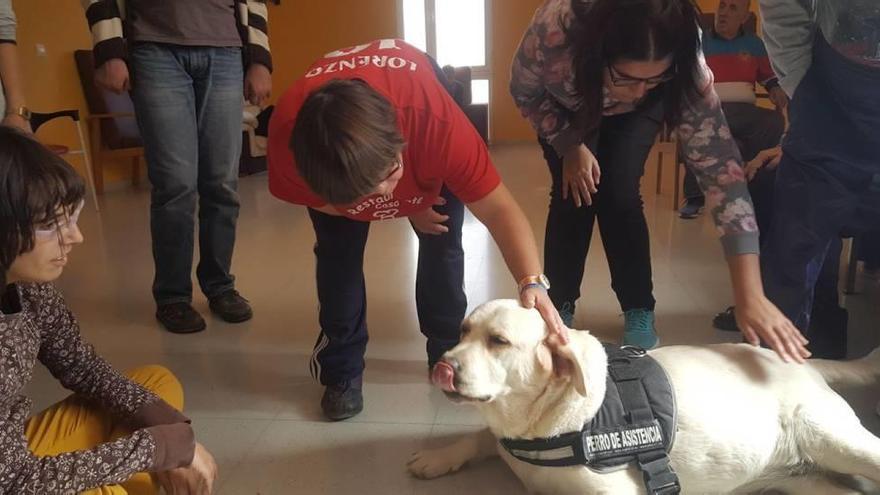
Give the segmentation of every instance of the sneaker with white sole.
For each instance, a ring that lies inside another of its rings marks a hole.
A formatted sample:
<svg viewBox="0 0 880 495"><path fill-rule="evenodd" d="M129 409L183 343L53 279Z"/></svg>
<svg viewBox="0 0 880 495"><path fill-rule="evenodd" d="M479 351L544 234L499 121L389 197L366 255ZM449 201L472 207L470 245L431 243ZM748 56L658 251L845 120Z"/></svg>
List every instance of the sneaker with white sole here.
<svg viewBox="0 0 880 495"><path fill-rule="evenodd" d="M659 339L656 333L654 311L642 308L629 310L624 313L625 321L625 328L623 340L623 345L637 346L643 349L648 350L655 348L659 343Z"/></svg>

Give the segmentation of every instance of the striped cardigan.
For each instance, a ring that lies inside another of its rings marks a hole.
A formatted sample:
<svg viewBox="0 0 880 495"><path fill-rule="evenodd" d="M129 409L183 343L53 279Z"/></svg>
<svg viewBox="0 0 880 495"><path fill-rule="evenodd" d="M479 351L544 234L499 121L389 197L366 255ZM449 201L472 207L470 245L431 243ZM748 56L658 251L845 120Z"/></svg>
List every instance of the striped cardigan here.
<svg viewBox="0 0 880 495"><path fill-rule="evenodd" d="M81 0L86 13L92 37L94 55L96 67L113 58L126 58L126 48L123 24L126 12L125 0ZM252 64L260 64L272 71L272 62L268 38L268 10L264 0L234 0L236 5L235 12L238 31L242 41L244 61L246 67Z"/></svg>

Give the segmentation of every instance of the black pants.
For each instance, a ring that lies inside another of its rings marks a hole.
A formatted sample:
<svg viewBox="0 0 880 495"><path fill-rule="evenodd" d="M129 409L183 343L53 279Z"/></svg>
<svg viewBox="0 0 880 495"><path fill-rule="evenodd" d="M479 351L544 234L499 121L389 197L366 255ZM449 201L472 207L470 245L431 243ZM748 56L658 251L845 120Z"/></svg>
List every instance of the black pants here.
<svg viewBox="0 0 880 495"><path fill-rule="evenodd" d="M760 151L779 145L784 129L785 122L783 116L777 111L759 107L750 103L723 103L722 106L728 125L741 153L743 160L747 162L755 158ZM687 168L685 174L683 189L684 197L690 199L704 197L693 173Z"/></svg>
<svg viewBox="0 0 880 495"><path fill-rule="evenodd" d="M317 287L320 306L319 319L321 330L312 357L311 368L313 376L326 386L359 377L365 367L364 358L368 337L366 318L366 289L363 271L363 255L370 224L309 209L317 240L314 250L317 262ZM465 205L444 187L441 195L446 201L445 206L434 206L435 210L450 217L446 224L450 231L437 236L418 233L419 251L416 284L416 302L421 332L428 338L427 349L429 363L434 363L447 350L455 346L459 340L461 322L465 314L467 302L463 287L464 277L464 256L461 239Z"/></svg>
<svg viewBox="0 0 880 495"><path fill-rule="evenodd" d="M812 311L813 319L826 319L827 312L838 311L839 305L838 283L839 279L839 263L842 247L841 237L835 237L828 249L816 282ZM776 177L778 168L771 168L763 167L748 184L753 203L760 236L761 244L766 239L770 230L774 216L774 196Z"/></svg>
<svg viewBox="0 0 880 495"><path fill-rule="evenodd" d="M644 172L645 161L660 129L663 117L663 105L660 95L655 95L634 112L604 118L597 135L587 145L597 158L601 171L600 185L591 206L576 207L571 197L562 199L562 159L544 140L539 140L552 177L552 188L545 237L545 270L551 284L550 297L558 309L573 308L578 298L595 219L597 219L609 266L613 288L623 310L642 308L653 310L654 306L649 236L640 191L640 180Z"/></svg>
<svg viewBox="0 0 880 495"><path fill-rule="evenodd" d="M873 230L865 233L861 238L859 258L865 263L865 268L871 270L880 269L880 230Z"/></svg>

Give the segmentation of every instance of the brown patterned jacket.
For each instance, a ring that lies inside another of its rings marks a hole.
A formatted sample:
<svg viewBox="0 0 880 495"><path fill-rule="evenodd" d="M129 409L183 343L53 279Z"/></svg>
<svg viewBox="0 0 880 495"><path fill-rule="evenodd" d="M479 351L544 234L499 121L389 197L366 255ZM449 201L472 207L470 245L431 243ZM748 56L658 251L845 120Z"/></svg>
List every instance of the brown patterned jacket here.
<svg viewBox="0 0 880 495"><path fill-rule="evenodd" d="M104 485L119 483L142 471L162 471L191 464L194 453L194 435L186 417L152 393L123 376L96 354L92 346L82 340L77 322L53 284L22 284L9 285L5 304L0 309L0 495L41 495L77 493ZM31 407L31 401L21 393L30 380L38 359L64 387L95 402L133 429L134 433L91 449L46 457L36 457L29 451L24 429Z"/></svg>

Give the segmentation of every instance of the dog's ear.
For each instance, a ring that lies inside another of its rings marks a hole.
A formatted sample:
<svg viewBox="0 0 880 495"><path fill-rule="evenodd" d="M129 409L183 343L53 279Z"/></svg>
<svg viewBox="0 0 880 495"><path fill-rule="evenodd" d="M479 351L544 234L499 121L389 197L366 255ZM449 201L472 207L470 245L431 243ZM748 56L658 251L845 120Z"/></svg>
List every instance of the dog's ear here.
<svg viewBox="0 0 880 495"><path fill-rule="evenodd" d="M552 359L554 376L570 379L572 384L581 396L586 396L586 380L581 361L581 356L576 351L572 343L562 344L556 339L548 338L545 342L550 351Z"/></svg>

